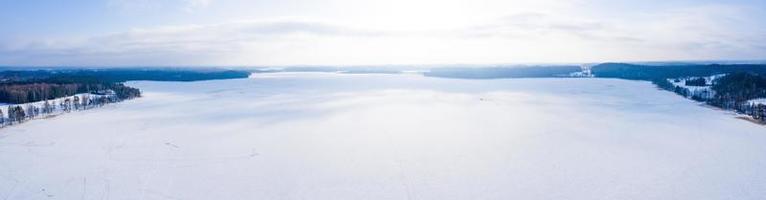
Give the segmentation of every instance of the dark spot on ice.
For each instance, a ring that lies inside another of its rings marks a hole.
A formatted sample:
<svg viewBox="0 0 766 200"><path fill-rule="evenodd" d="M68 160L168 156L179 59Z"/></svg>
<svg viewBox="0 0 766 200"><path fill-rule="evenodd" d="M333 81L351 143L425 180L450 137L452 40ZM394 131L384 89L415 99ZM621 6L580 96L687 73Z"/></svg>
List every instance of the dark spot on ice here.
<svg viewBox="0 0 766 200"><path fill-rule="evenodd" d="M179 148L180 147L176 145L169 142L166 142L165 145L175 148Z"/></svg>

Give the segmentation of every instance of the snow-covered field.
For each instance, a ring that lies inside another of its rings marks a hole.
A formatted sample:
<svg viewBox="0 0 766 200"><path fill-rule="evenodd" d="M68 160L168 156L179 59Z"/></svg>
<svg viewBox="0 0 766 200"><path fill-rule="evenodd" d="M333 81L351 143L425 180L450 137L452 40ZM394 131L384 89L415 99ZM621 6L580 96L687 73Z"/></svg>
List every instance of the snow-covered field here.
<svg viewBox="0 0 766 200"><path fill-rule="evenodd" d="M672 79L666 79L674 86L679 87L687 89L691 96L696 96L703 99L711 99L716 95L715 90L712 89L713 82L717 79L724 77L727 74L720 74L711 76L703 77L688 77ZM694 86L686 85L686 82L698 78L704 78L707 86Z"/></svg>
<svg viewBox="0 0 766 200"><path fill-rule="evenodd" d="M250 79L196 82L130 82L145 92L143 98L0 129L0 199L440 199L763 199L766 195L766 128L734 117L731 113L705 107L669 92L657 90L650 83L609 79L537 79L469 80L428 78L416 75L351 75L312 73L257 74Z"/></svg>

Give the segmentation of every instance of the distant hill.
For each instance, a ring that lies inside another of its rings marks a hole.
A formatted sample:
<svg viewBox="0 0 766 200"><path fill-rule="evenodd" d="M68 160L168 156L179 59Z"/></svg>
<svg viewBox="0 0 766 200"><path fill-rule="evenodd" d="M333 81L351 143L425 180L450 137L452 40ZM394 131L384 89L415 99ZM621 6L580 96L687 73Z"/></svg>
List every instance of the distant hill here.
<svg viewBox="0 0 766 200"><path fill-rule="evenodd" d="M451 78L482 79L509 78L529 78L552 77L567 77L571 74L582 70L579 66L527 66L523 67L490 67L468 68L435 68L423 73L426 76L434 77Z"/></svg>

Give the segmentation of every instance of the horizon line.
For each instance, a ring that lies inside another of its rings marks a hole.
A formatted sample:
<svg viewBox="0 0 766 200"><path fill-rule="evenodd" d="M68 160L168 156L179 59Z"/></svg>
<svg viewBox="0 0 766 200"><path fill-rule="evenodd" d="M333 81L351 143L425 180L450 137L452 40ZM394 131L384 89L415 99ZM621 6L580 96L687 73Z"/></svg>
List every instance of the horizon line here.
<svg viewBox="0 0 766 200"><path fill-rule="evenodd" d="M130 64L118 65L74 65L70 64L52 65L18 65L0 64L0 68L93 68L139 68L143 67L152 68L259 68L282 67L402 67L406 66L415 67L437 67L441 66L446 67L472 66L477 67L502 66L546 66L569 65L585 65L611 63L642 64L766 64L766 59L752 59L740 60L655 60L633 61L614 61L592 62L520 62L516 63L512 62L506 63L463 63L407 64L286 64L264 65L260 64L252 65L229 65L223 64L219 65L215 64L193 65L168 65L164 64L160 65Z"/></svg>

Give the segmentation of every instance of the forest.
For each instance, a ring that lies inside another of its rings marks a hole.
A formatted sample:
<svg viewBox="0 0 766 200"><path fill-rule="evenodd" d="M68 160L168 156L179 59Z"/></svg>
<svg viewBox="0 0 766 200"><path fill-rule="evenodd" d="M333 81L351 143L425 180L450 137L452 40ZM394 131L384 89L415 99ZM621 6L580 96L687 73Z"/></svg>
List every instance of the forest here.
<svg viewBox="0 0 766 200"><path fill-rule="evenodd" d="M108 68L104 69L49 69L15 70L0 71L0 102L5 103L17 104L40 101L69 96L76 94L87 93L99 94L108 91L114 92L115 96L122 99L128 99L140 96L140 90L123 85L125 81L147 80L154 81L193 81L238 78L245 78L249 76L249 72L228 70L210 69L185 69L163 68Z"/></svg>
<svg viewBox="0 0 766 200"><path fill-rule="evenodd" d="M37 83L11 84L0 84L0 101L5 103L18 104L41 101L84 93L100 94L109 91L113 91L118 98L127 99L136 97L140 97L140 90L126 86L121 83L55 83L39 82Z"/></svg>
<svg viewBox="0 0 766 200"><path fill-rule="evenodd" d="M740 72L745 72L763 75L766 75L766 65L762 64L711 64L705 65L691 64L685 65L681 64L673 65L641 65L621 63L605 63L591 67L591 71L596 77L609 78L617 78L635 80L645 80L650 81L659 79L663 79L685 77L701 77Z"/></svg>
<svg viewBox="0 0 766 200"><path fill-rule="evenodd" d="M761 98L766 98L766 76L752 73L736 72L718 79L714 82L712 88L717 94L711 99L707 100L707 103L714 106L726 109L732 109L751 116L755 119L766 123L766 105L762 104L753 104L748 102L749 100Z"/></svg>

